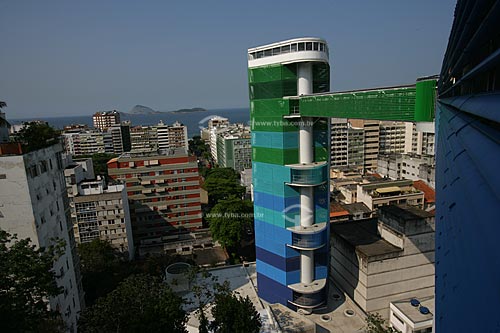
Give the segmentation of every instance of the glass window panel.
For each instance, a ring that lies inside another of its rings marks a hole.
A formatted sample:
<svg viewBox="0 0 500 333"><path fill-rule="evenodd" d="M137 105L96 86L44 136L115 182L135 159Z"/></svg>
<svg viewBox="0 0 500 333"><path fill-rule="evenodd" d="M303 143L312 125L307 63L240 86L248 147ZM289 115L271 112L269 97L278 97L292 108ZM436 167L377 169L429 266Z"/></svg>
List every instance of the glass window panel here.
<svg viewBox="0 0 500 333"><path fill-rule="evenodd" d="M281 49L281 53L289 53L290 51L290 45L285 45L287 46L282 46Z"/></svg>
<svg viewBox="0 0 500 333"><path fill-rule="evenodd" d="M306 50L312 50L312 42L307 42L306 45Z"/></svg>
<svg viewBox="0 0 500 333"><path fill-rule="evenodd" d="M314 42L313 47L314 50L317 51L319 50L319 43L318 42Z"/></svg>
<svg viewBox="0 0 500 333"><path fill-rule="evenodd" d="M305 43L298 43L298 51L304 51L305 49Z"/></svg>
<svg viewBox="0 0 500 333"><path fill-rule="evenodd" d="M293 44L291 44L291 52L296 52L297 50L297 44L295 43Z"/></svg>

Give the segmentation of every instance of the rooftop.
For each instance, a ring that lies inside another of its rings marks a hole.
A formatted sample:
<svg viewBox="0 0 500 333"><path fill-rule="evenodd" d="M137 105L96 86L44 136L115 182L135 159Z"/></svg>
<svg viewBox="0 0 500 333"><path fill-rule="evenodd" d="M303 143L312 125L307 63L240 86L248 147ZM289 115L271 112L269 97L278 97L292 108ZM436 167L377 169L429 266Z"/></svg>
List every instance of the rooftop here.
<svg viewBox="0 0 500 333"><path fill-rule="evenodd" d="M356 203L346 204L342 205L350 214L363 213L369 213L371 212L370 208L365 205L364 203L360 202Z"/></svg>
<svg viewBox="0 0 500 333"><path fill-rule="evenodd" d="M413 186L417 189L423 192L424 192L424 198L425 202L431 204L431 203L435 203L435 190L424 182L423 180L413 181Z"/></svg>
<svg viewBox="0 0 500 333"><path fill-rule="evenodd" d="M435 311L435 306L434 297L429 298L418 299L420 302L420 306L423 306L429 309L430 313L426 314L422 314L419 310L419 306L414 306L410 303L410 299L406 299L398 301L392 302L391 301L391 305L393 305L407 317L412 322L415 324L425 322L433 319L433 315Z"/></svg>
<svg viewBox="0 0 500 333"><path fill-rule="evenodd" d="M343 333L347 333L364 332L363 328L365 324L363 312L356 306L354 302L333 286L331 281L328 289L329 291L328 303L326 307L309 315L304 315L291 310L281 305L269 304L259 299L257 295L257 284L256 263L250 263L245 267L240 265L230 266L208 270L208 272L220 282L229 281L230 288L241 296L244 297L248 296L261 316L263 324L260 332L265 333L292 332L309 332L305 329L315 327L318 333L336 332ZM187 324L188 332L198 332L199 321L194 314L195 306L194 302L192 306L186 310L191 313ZM188 300L194 300L194 295L191 291L181 296ZM348 310L353 311L348 316L344 313ZM274 324L276 321L279 325L279 329Z"/></svg>
<svg viewBox="0 0 500 333"><path fill-rule="evenodd" d="M368 257L383 255L402 251L403 250L389 243L380 237L377 233L377 218L373 219L368 219L346 222L341 222L331 225L331 231L342 238L357 249L356 250Z"/></svg>
<svg viewBox="0 0 500 333"><path fill-rule="evenodd" d="M433 214L425 211L416 207L411 206L402 204L403 205L388 205L379 207L379 213L384 214L388 214L396 216L400 219L407 221L414 220L421 220L422 218L426 218L433 217Z"/></svg>

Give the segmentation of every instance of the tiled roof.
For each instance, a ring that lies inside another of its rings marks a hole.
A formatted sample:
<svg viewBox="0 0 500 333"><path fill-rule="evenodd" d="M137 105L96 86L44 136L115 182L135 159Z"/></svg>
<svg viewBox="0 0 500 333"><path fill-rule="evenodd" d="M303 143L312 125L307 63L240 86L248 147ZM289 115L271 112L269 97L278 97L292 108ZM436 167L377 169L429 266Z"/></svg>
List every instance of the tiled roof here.
<svg viewBox="0 0 500 333"><path fill-rule="evenodd" d="M413 182L413 186L417 189L423 192L424 192L424 199L426 203L435 203L435 190L424 182L425 181L419 180Z"/></svg>

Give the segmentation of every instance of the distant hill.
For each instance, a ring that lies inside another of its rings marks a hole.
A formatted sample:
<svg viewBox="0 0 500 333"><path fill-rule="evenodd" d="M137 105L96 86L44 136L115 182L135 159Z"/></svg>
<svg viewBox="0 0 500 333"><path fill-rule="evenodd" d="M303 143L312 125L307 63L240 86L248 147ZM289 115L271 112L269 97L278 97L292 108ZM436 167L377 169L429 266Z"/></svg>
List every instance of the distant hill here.
<svg viewBox="0 0 500 333"><path fill-rule="evenodd" d="M200 107L190 108L192 109L185 108L173 111L157 111L149 107L141 105L136 105L128 112L120 112L126 115L147 115L154 114L175 113L184 113L201 112L208 111L205 109Z"/></svg>
<svg viewBox="0 0 500 333"><path fill-rule="evenodd" d="M157 114L162 113L153 109L146 106L140 105L136 105L127 113L132 114L137 114Z"/></svg>

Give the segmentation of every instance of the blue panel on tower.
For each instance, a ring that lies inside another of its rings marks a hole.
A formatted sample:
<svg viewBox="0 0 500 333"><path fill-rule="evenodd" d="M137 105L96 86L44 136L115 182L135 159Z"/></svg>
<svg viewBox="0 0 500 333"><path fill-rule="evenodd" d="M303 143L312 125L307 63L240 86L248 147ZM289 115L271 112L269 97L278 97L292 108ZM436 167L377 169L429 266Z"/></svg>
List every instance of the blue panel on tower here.
<svg viewBox="0 0 500 333"><path fill-rule="evenodd" d="M271 252L257 246L256 249L256 256L262 261L279 269L287 272L294 271L300 269L300 259L298 251L295 256L291 257L284 257Z"/></svg>
<svg viewBox="0 0 500 333"><path fill-rule="evenodd" d="M298 148L298 144L299 140L298 132L269 132L254 131L252 134L252 147L260 147L282 149L291 149Z"/></svg>
<svg viewBox="0 0 500 333"><path fill-rule="evenodd" d="M271 279L264 274L260 273L257 276L258 293L260 297L269 303L280 303L287 306L288 300L292 300L293 292L289 288Z"/></svg>

